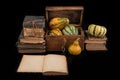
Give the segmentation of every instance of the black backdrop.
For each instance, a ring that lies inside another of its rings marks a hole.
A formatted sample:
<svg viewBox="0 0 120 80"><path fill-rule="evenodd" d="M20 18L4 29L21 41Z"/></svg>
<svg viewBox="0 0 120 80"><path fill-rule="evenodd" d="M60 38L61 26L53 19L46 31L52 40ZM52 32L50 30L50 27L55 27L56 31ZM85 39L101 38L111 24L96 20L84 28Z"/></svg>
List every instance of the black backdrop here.
<svg viewBox="0 0 120 80"><path fill-rule="evenodd" d="M5 57L1 60L6 64L3 64L3 68L5 66L4 72L7 79L6 80L49 80L56 80L60 79L71 80L90 79L108 79L113 78L113 72L111 72L115 69L112 67L113 61L112 62L113 57L112 56L113 48L112 46L116 44L111 44L113 40L112 34L113 35L112 31L113 27L114 15L115 8L113 6L114 4L111 0L111 3L103 0L68 0L70 1L62 0L47 0L41 1L43 0L20 1L22 0L19 1L15 0L17 1L10 2L10 4L4 9L4 13L5 11L7 17L4 22L5 22L4 25L6 26L8 26L3 28L4 31L8 33L3 35L5 36L2 37L6 44L3 44L2 49L4 53ZM107 45L108 51L92 52L87 51L83 51L81 55L77 56L71 56L71 61L69 65L70 66L69 68L70 74L69 76L53 77L45 77L40 75L42 74L22 74L16 73L16 71L22 56L23 55L17 52L16 43L19 35L22 29L22 24L23 20L26 15L45 15L45 7L48 6L80 6L80 5L84 6L85 10L84 9L83 22L83 29L87 29L88 25L92 23L103 25L107 27L108 31L107 35L108 39Z"/></svg>

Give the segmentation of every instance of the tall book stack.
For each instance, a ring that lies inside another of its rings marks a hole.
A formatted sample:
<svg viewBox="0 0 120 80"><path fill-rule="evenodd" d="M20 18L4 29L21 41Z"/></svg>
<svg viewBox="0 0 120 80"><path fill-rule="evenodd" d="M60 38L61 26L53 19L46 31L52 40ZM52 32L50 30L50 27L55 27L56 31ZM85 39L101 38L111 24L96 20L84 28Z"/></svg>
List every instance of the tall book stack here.
<svg viewBox="0 0 120 80"><path fill-rule="evenodd" d="M87 31L85 31L85 36L86 34L85 40L85 44L86 50L91 51L106 51L107 50L106 43L107 45L107 40L108 40L106 36L102 38L92 37L94 36L89 35Z"/></svg>
<svg viewBox="0 0 120 80"><path fill-rule="evenodd" d="M18 52L21 53L42 53L46 51L45 45L45 41L44 37L45 33L45 28L44 30L45 26L45 21L44 16L25 16L23 23L23 29L20 34L18 39L17 44Z"/></svg>

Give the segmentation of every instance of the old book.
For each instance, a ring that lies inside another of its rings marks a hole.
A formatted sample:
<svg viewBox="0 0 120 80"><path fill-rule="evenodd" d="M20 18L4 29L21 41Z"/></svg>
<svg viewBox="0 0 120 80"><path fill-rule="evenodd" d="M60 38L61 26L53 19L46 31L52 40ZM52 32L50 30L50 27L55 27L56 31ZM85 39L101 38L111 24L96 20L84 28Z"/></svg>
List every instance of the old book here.
<svg viewBox="0 0 120 80"><path fill-rule="evenodd" d="M44 32L45 24L45 20L44 16L25 16L23 23L23 28L24 36L29 36L40 37L44 37L45 31Z"/></svg>
<svg viewBox="0 0 120 80"><path fill-rule="evenodd" d="M64 55L52 54L49 54L45 55L23 55L23 57L17 70L17 72L22 72L26 73L24 72L31 73L39 73L39 72L43 74L44 75L68 75L67 62L66 57Z"/></svg>
<svg viewBox="0 0 120 80"><path fill-rule="evenodd" d="M23 48L27 49L25 48L30 49L34 49L32 48L39 49L45 49L45 43L32 44L28 43L20 43L19 40L16 44L17 47L19 48Z"/></svg>
<svg viewBox="0 0 120 80"><path fill-rule="evenodd" d="M20 42L21 43L30 43L34 44L43 43L45 42L44 37L38 37L40 38L36 37L24 37L23 33L23 29L20 34L18 39Z"/></svg>
<svg viewBox="0 0 120 80"><path fill-rule="evenodd" d="M18 48L18 52L21 53L43 53L47 51L44 49L22 49Z"/></svg>
<svg viewBox="0 0 120 80"><path fill-rule="evenodd" d="M33 28L23 28L24 32L24 36L27 37L31 36L36 37L44 37L45 33L44 29L42 27L38 28L39 27L35 27Z"/></svg>
<svg viewBox="0 0 120 80"><path fill-rule="evenodd" d="M93 40L85 39L85 41L83 42L88 43L99 43L106 44L106 40Z"/></svg>
<svg viewBox="0 0 120 80"><path fill-rule="evenodd" d="M89 43L87 44L86 45L86 50L91 51L106 51L107 49L106 45L105 44L97 43Z"/></svg>
<svg viewBox="0 0 120 80"><path fill-rule="evenodd" d="M44 43L45 42L44 38L40 38L30 37L23 37L25 38L20 38L20 42L23 43L34 43L32 44L40 43Z"/></svg>

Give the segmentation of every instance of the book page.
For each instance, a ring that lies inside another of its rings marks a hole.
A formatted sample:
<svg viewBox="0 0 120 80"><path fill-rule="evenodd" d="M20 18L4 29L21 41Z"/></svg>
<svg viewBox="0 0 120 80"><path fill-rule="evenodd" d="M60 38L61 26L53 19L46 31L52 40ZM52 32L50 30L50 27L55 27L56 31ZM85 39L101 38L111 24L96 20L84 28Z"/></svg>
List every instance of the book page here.
<svg viewBox="0 0 120 80"><path fill-rule="evenodd" d="M51 54L49 54L45 56L44 62L43 75L67 75L68 73L67 64L66 57L63 55Z"/></svg>
<svg viewBox="0 0 120 80"><path fill-rule="evenodd" d="M44 61L44 56L38 55L23 55L22 59L18 68L17 72L42 72L43 65Z"/></svg>

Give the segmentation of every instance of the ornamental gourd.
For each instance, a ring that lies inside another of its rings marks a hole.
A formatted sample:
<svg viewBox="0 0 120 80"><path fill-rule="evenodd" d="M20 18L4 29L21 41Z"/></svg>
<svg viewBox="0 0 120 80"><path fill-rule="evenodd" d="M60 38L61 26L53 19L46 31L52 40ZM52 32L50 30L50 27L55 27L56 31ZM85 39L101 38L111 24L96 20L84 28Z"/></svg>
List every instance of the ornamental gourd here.
<svg viewBox="0 0 120 80"><path fill-rule="evenodd" d="M49 35L54 36L58 36L62 35L62 32L57 28L55 29L53 29L49 31Z"/></svg>
<svg viewBox="0 0 120 80"><path fill-rule="evenodd" d="M94 24L90 24L88 27L88 33L93 36L96 37L101 37L101 38L105 36L107 32L107 31L106 27Z"/></svg>
<svg viewBox="0 0 120 80"><path fill-rule="evenodd" d="M49 27L52 29L60 28L58 29L62 30L64 27L65 26L68 24L69 24L69 19L67 18L55 17L51 19L49 23Z"/></svg>
<svg viewBox="0 0 120 80"><path fill-rule="evenodd" d="M62 31L63 34L66 35L78 35L78 28L77 28L73 25L72 24L68 24L67 27L66 25Z"/></svg>
<svg viewBox="0 0 120 80"><path fill-rule="evenodd" d="M68 48L68 52L72 55L77 55L81 54L81 50L82 52L81 47L79 44L79 41L77 41L81 38L78 38L71 44L70 45Z"/></svg>

